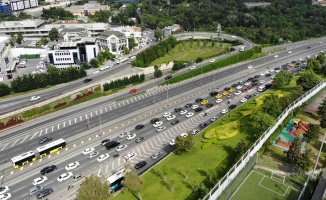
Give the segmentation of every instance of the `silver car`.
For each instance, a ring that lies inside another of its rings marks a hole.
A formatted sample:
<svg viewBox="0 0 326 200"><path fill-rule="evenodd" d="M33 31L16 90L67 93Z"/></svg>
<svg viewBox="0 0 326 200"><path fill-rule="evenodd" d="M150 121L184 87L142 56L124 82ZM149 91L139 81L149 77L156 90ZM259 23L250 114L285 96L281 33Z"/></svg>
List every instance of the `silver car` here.
<svg viewBox="0 0 326 200"><path fill-rule="evenodd" d="M99 153L98 151L95 151L91 153L88 155L89 160L90 159L95 157L100 154Z"/></svg>
<svg viewBox="0 0 326 200"><path fill-rule="evenodd" d="M166 127L165 126L161 126L156 129L158 131L156 132L160 132L166 129Z"/></svg>
<svg viewBox="0 0 326 200"><path fill-rule="evenodd" d="M121 151L127 148L127 145L123 144L125 145L119 145L116 149L117 152Z"/></svg>
<svg viewBox="0 0 326 200"><path fill-rule="evenodd" d="M154 160L161 156L163 154L161 152L157 152L155 153L150 157L153 159Z"/></svg>
<svg viewBox="0 0 326 200"><path fill-rule="evenodd" d="M124 131L119 134L119 138L123 138L130 134L130 132L126 131Z"/></svg>

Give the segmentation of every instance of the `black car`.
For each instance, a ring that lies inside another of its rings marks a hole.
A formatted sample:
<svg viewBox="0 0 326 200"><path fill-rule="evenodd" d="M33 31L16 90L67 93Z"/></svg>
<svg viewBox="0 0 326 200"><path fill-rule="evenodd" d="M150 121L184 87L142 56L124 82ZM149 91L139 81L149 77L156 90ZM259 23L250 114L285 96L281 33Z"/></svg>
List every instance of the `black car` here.
<svg viewBox="0 0 326 200"><path fill-rule="evenodd" d="M312 47L308 46L307 49L310 49Z"/></svg>
<svg viewBox="0 0 326 200"><path fill-rule="evenodd" d="M242 85L243 83L243 81L239 81L238 84L238 85Z"/></svg>
<svg viewBox="0 0 326 200"><path fill-rule="evenodd" d="M88 78L84 80L84 83L87 83L93 80L94 79Z"/></svg>
<svg viewBox="0 0 326 200"><path fill-rule="evenodd" d="M175 108L174 110L175 112L179 112L183 109L179 107L180 108Z"/></svg>
<svg viewBox="0 0 326 200"><path fill-rule="evenodd" d="M201 107L199 107L195 109L195 112L199 112L203 110L203 108Z"/></svg>
<svg viewBox="0 0 326 200"><path fill-rule="evenodd" d="M39 172L43 175L44 175L53 171L58 168L54 165L50 165L52 166L48 166L44 168Z"/></svg>
<svg viewBox="0 0 326 200"><path fill-rule="evenodd" d="M172 77L172 75L170 74L166 76L165 79L166 80L173 78Z"/></svg>
<svg viewBox="0 0 326 200"><path fill-rule="evenodd" d="M208 108L212 107L214 104L213 103L209 103L205 106Z"/></svg>
<svg viewBox="0 0 326 200"><path fill-rule="evenodd" d="M76 174L78 175L74 175L73 178L74 181L77 181L83 178L85 176L82 174Z"/></svg>
<svg viewBox="0 0 326 200"><path fill-rule="evenodd" d="M256 83L254 82L258 82L258 79L253 79L251 82Z"/></svg>
<svg viewBox="0 0 326 200"><path fill-rule="evenodd" d="M45 197L46 196L47 196L52 193L53 193L53 189L51 188L47 188L49 189L44 189L40 191L36 194L37 199L41 199Z"/></svg>
<svg viewBox="0 0 326 200"><path fill-rule="evenodd" d="M200 124L199 127L203 129L208 126L208 123L206 122L204 122Z"/></svg>
<svg viewBox="0 0 326 200"><path fill-rule="evenodd" d="M253 84L252 82L252 86L254 86L258 85L258 82L254 82Z"/></svg>
<svg viewBox="0 0 326 200"><path fill-rule="evenodd" d="M136 138L135 142L138 143L139 143L144 140L145 140L145 137L141 136L137 138Z"/></svg>
<svg viewBox="0 0 326 200"><path fill-rule="evenodd" d="M236 88L238 85L239 84L234 84L233 83L232 88Z"/></svg>
<svg viewBox="0 0 326 200"><path fill-rule="evenodd" d="M109 141L111 142L107 142L105 145L106 149L109 150L112 148L116 147L120 145L120 142L114 141Z"/></svg>
<svg viewBox="0 0 326 200"><path fill-rule="evenodd" d="M217 91L213 91L208 94L213 97L217 95L219 93Z"/></svg>
<svg viewBox="0 0 326 200"><path fill-rule="evenodd" d="M50 136L44 136L44 137L40 139L39 144L43 144L44 143L52 140L52 137Z"/></svg>
<svg viewBox="0 0 326 200"><path fill-rule="evenodd" d="M255 75L254 78L256 78L256 79L260 77L260 75Z"/></svg>
<svg viewBox="0 0 326 200"><path fill-rule="evenodd" d="M193 104L192 103L188 103L184 106L187 108L190 108Z"/></svg>
<svg viewBox="0 0 326 200"><path fill-rule="evenodd" d="M171 125L174 125L179 123L181 121L177 120L175 120L171 122Z"/></svg>
<svg viewBox="0 0 326 200"><path fill-rule="evenodd" d="M270 77L272 75L270 74L265 74L265 77Z"/></svg>
<svg viewBox="0 0 326 200"><path fill-rule="evenodd" d="M270 84L266 84L265 87L268 89L272 87L272 84L268 83Z"/></svg>
<svg viewBox="0 0 326 200"><path fill-rule="evenodd" d="M111 141L110 139L105 139L101 141L101 145L103 146L107 143Z"/></svg>
<svg viewBox="0 0 326 200"><path fill-rule="evenodd" d="M249 77L247 80L247 82L249 82L253 80L254 78L253 77Z"/></svg>
<svg viewBox="0 0 326 200"><path fill-rule="evenodd" d="M158 118L152 118L154 119L150 120L150 123L153 124L161 120Z"/></svg>
<svg viewBox="0 0 326 200"><path fill-rule="evenodd" d="M229 109L233 109L236 108L237 105L233 104L229 106Z"/></svg>
<svg viewBox="0 0 326 200"><path fill-rule="evenodd" d="M202 101L204 99L200 98L198 98L194 101L196 102L197 102L197 103Z"/></svg>
<svg viewBox="0 0 326 200"><path fill-rule="evenodd" d="M21 65L16 68L26 68L26 66L23 66Z"/></svg>
<svg viewBox="0 0 326 200"><path fill-rule="evenodd" d="M134 128L137 130L139 130L145 127L143 124L139 124Z"/></svg>
<svg viewBox="0 0 326 200"><path fill-rule="evenodd" d="M247 99L249 99L253 96L251 95L246 95L245 98Z"/></svg>
<svg viewBox="0 0 326 200"><path fill-rule="evenodd" d="M137 164L133 167L137 170L143 167L147 164L146 161L141 161L137 163Z"/></svg>
<svg viewBox="0 0 326 200"><path fill-rule="evenodd" d="M226 87L225 89L224 87L224 91L226 91L230 90L230 87Z"/></svg>

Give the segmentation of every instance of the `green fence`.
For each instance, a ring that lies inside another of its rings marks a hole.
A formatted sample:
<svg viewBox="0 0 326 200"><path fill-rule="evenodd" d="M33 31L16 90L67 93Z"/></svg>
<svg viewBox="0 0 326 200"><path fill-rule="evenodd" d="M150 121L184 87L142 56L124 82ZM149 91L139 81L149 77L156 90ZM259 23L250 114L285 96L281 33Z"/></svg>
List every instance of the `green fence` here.
<svg viewBox="0 0 326 200"><path fill-rule="evenodd" d="M24 54L19 56L21 57L19 58L24 59L35 59L41 57L39 55L35 54Z"/></svg>

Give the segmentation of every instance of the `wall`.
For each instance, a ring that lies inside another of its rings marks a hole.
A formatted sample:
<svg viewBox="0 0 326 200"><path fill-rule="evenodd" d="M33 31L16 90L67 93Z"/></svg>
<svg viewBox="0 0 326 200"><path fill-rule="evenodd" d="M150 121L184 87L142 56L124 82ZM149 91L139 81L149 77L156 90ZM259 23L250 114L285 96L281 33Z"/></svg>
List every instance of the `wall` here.
<svg viewBox="0 0 326 200"><path fill-rule="evenodd" d="M31 48L12 48L10 52L11 56L14 57L20 56L22 54L39 54L43 52L47 52L46 51L45 49Z"/></svg>
<svg viewBox="0 0 326 200"><path fill-rule="evenodd" d="M96 45L86 45L86 49L87 59L88 63L91 59L95 58L94 55L93 48L97 49L96 50L96 57L97 57L99 53L98 46Z"/></svg>

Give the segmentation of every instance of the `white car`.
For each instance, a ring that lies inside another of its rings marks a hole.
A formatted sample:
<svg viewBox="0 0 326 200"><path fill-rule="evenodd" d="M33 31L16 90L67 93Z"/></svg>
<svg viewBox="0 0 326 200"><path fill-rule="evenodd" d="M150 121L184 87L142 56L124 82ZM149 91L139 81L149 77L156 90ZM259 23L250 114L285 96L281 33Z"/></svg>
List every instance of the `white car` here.
<svg viewBox="0 0 326 200"><path fill-rule="evenodd" d="M171 115L171 113L169 112L165 112L163 115L163 117L167 117Z"/></svg>
<svg viewBox="0 0 326 200"><path fill-rule="evenodd" d="M34 186L41 184L48 180L49 179L45 176L41 176L43 177L39 177L33 180L33 182L32 182Z"/></svg>
<svg viewBox="0 0 326 200"><path fill-rule="evenodd" d="M129 153L123 156L123 158L127 161L131 160L137 156L137 154L133 152L131 153Z"/></svg>
<svg viewBox="0 0 326 200"><path fill-rule="evenodd" d="M192 105L191 108L192 109L194 110L200 106L196 105Z"/></svg>
<svg viewBox="0 0 326 200"><path fill-rule="evenodd" d="M250 65L247 65L249 66L246 68L250 69L254 66Z"/></svg>
<svg viewBox="0 0 326 200"><path fill-rule="evenodd" d="M215 103L216 101L216 103L220 103L224 100L222 99L216 99Z"/></svg>
<svg viewBox="0 0 326 200"><path fill-rule="evenodd" d="M237 91L233 94L238 95L242 93L239 89L239 91Z"/></svg>
<svg viewBox="0 0 326 200"><path fill-rule="evenodd" d="M250 82L245 82L244 84L245 86L249 86L250 84Z"/></svg>
<svg viewBox="0 0 326 200"><path fill-rule="evenodd" d="M98 163L99 162L101 162L107 159L108 157L109 159L109 154L103 154L101 155L97 158Z"/></svg>
<svg viewBox="0 0 326 200"><path fill-rule="evenodd" d="M273 79L276 77L274 76L269 77L272 79Z"/></svg>
<svg viewBox="0 0 326 200"><path fill-rule="evenodd" d="M0 186L0 195L8 192L9 190L10 192L10 187L8 186Z"/></svg>
<svg viewBox="0 0 326 200"><path fill-rule="evenodd" d="M69 164L64 168L68 171L69 171L76 168L80 166L79 162L74 162Z"/></svg>
<svg viewBox="0 0 326 200"><path fill-rule="evenodd" d="M9 193L4 193L6 194L1 194L0 196L0 200L7 200L11 198L13 196Z"/></svg>
<svg viewBox="0 0 326 200"><path fill-rule="evenodd" d="M221 112L221 114L225 114L229 111L227 109L223 109Z"/></svg>
<svg viewBox="0 0 326 200"><path fill-rule="evenodd" d="M24 65L26 64L26 61L22 60L24 61L20 61L19 64Z"/></svg>
<svg viewBox="0 0 326 200"><path fill-rule="evenodd" d="M117 152L121 151L127 148L127 145L125 144L121 145L119 145L116 149Z"/></svg>
<svg viewBox="0 0 326 200"><path fill-rule="evenodd" d="M211 63L215 62L215 59L211 59L210 62Z"/></svg>
<svg viewBox="0 0 326 200"><path fill-rule="evenodd" d="M162 121L158 121L154 123L153 126L154 128L155 126L155 128L160 126L164 124L163 123Z"/></svg>
<svg viewBox="0 0 326 200"><path fill-rule="evenodd" d="M83 150L83 155L87 155L96 150L92 147L90 148L86 148L88 149Z"/></svg>
<svg viewBox="0 0 326 200"><path fill-rule="evenodd" d="M274 58L278 58L278 55L274 55Z"/></svg>
<svg viewBox="0 0 326 200"><path fill-rule="evenodd" d="M279 73L281 71L279 70L275 70L275 73Z"/></svg>
<svg viewBox="0 0 326 200"><path fill-rule="evenodd" d="M97 156L98 154L99 156L99 152L97 151L95 151L93 152L87 155L89 156L86 156L90 159L91 159Z"/></svg>
<svg viewBox="0 0 326 200"><path fill-rule="evenodd" d="M291 51L286 52L289 54L290 54L293 52Z"/></svg>
<svg viewBox="0 0 326 200"><path fill-rule="evenodd" d="M98 70L93 72L94 75L100 73L100 71Z"/></svg>
<svg viewBox="0 0 326 200"><path fill-rule="evenodd" d="M209 120L212 122L216 121L219 117L215 116L216 117L213 117Z"/></svg>
<svg viewBox="0 0 326 200"><path fill-rule="evenodd" d="M248 100L245 98L243 98L239 101L242 103L246 102Z"/></svg>
<svg viewBox="0 0 326 200"><path fill-rule="evenodd" d="M57 178L58 182L61 182L68 179L73 176L73 173L71 172L67 172L62 174Z"/></svg>
<svg viewBox="0 0 326 200"><path fill-rule="evenodd" d="M174 146L175 144L175 139L172 139L169 143L170 146Z"/></svg>
<svg viewBox="0 0 326 200"><path fill-rule="evenodd" d="M186 115L187 118L191 117L195 114L192 112L188 112Z"/></svg>
<svg viewBox="0 0 326 200"><path fill-rule="evenodd" d="M119 138L123 138L130 134L130 132L126 131L124 131L119 134Z"/></svg>
<svg viewBox="0 0 326 200"><path fill-rule="evenodd" d="M242 88L242 85L238 85L236 88L237 90L238 88L238 90Z"/></svg>
<svg viewBox="0 0 326 200"><path fill-rule="evenodd" d="M193 131L192 129L192 133L191 131L192 135L197 135L195 134L199 133L200 130L198 129L194 129Z"/></svg>
<svg viewBox="0 0 326 200"><path fill-rule="evenodd" d="M167 117L168 122L169 121L175 119L177 117L175 115L171 115Z"/></svg>
<svg viewBox="0 0 326 200"><path fill-rule="evenodd" d="M263 72L259 74L261 75L259 76L264 76L266 74Z"/></svg>
<svg viewBox="0 0 326 200"><path fill-rule="evenodd" d="M187 137L189 135L186 133L181 133L180 136L183 137Z"/></svg>
<svg viewBox="0 0 326 200"><path fill-rule="evenodd" d="M269 70L265 71L265 75L271 73L268 71Z"/></svg>
<svg viewBox="0 0 326 200"><path fill-rule="evenodd" d="M261 84L266 82L264 81L266 80L260 80L259 83L261 83Z"/></svg>
<svg viewBox="0 0 326 200"><path fill-rule="evenodd" d="M166 129L166 127L165 126L161 126L157 128L156 131L159 132L160 132Z"/></svg>
<svg viewBox="0 0 326 200"><path fill-rule="evenodd" d="M40 99L42 97L38 96L32 96L30 99L30 101L35 101Z"/></svg>
<svg viewBox="0 0 326 200"><path fill-rule="evenodd" d="M184 110L180 111L180 114L183 115L187 113L187 110Z"/></svg>
<svg viewBox="0 0 326 200"><path fill-rule="evenodd" d="M274 69L270 69L269 72L275 72L275 70Z"/></svg>
<svg viewBox="0 0 326 200"><path fill-rule="evenodd" d="M127 135L126 139L129 140L134 139L136 136L136 134L130 134L128 135Z"/></svg>
<svg viewBox="0 0 326 200"><path fill-rule="evenodd" d="M188 69L191 70L197 69L196 68L196 66L192 66Z"/></svg>

